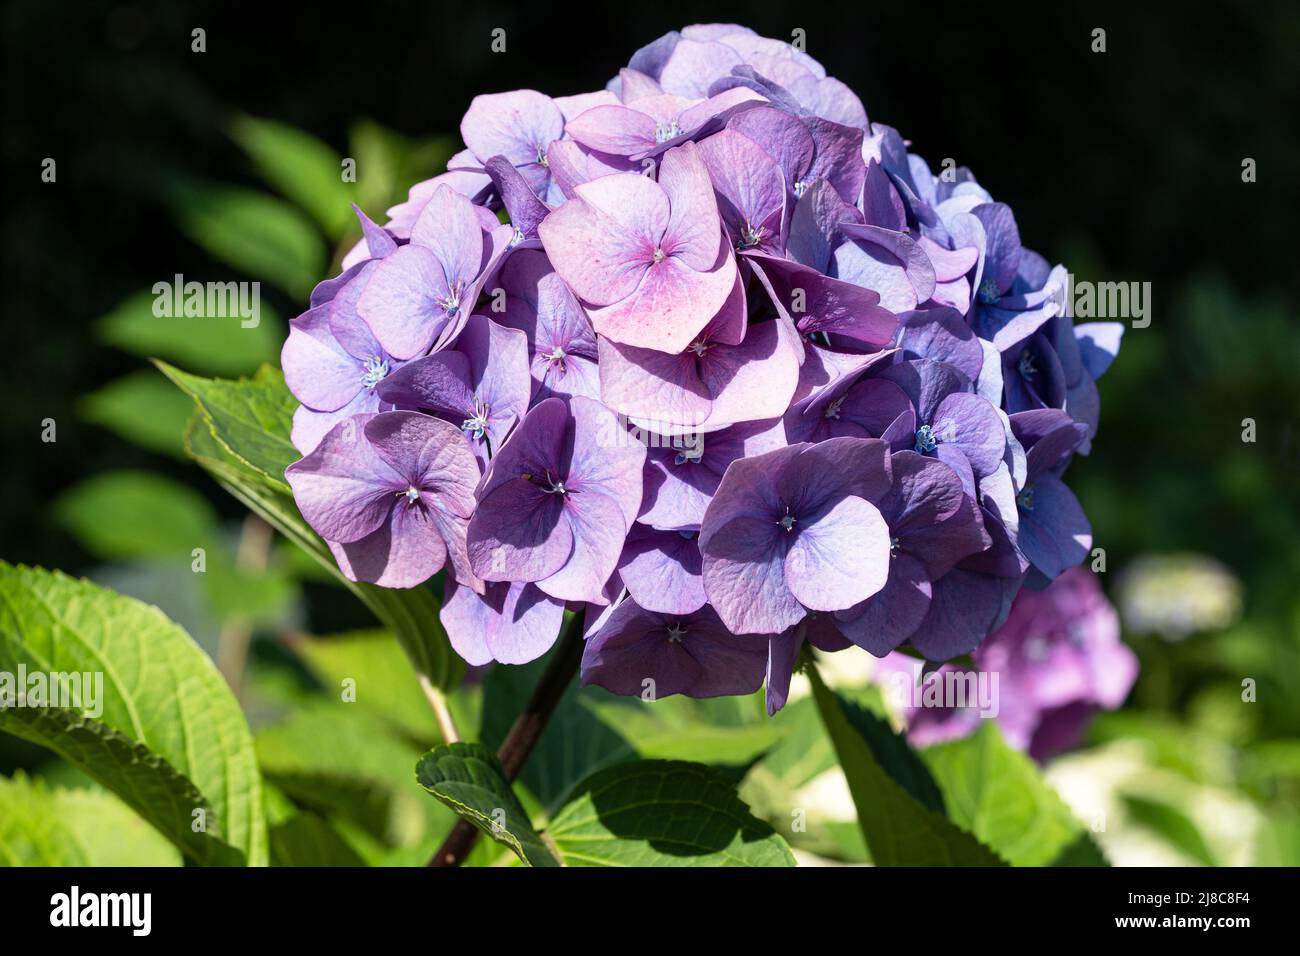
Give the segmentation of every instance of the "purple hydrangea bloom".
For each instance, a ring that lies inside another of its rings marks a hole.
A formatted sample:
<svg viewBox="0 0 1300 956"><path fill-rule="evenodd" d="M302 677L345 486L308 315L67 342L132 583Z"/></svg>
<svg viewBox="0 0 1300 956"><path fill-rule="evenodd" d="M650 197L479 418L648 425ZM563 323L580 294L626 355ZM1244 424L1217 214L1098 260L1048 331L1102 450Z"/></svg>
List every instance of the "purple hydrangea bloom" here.
<svg viewBox="0 0 1300 956"><path fill-rule="evenodd" d="M613 174L577 186L576 195L547 218L540 230L544 247L558 273L590 308L593 326L599 334L626 345L675 353L685 350L732 295L736 280L735 262L723 239L712 185L692 143L668 151L661 161L658 182L633 174Z"/></svg>
<svg viewBox="0 0 1300 956"><path fill-rule="evenodd" d="M672 615L645 610L630 599L625 599L588 634L581 666L582 683L600 685L615 693L657 699L681 693L698 698L751 694L763 684L769 642L765 637L734 635L708 605L688 614Z"/></svg>
<svg viewBox="0 0 1300 956"><path fill-rule="evenodd" d="M877 593L887 581L890 548L888 529L873 499L885 494L891 482L886 444L871 439L835 438L816 444L802 443L731 463L706 512L700 534L705 589L710 602L733 633L779 633L799 622L809 610L832 611L847 609Z"/></svg>
<svg viewBox="0 0 1300 956"><path fill-rule="evenodd" d="M473 490L480 470L461 432L444 421L414 412L394 411L354 416L333 427L308 456L286 468L286 477L306 521L328 542L344 573L351 579L399 588L416 586L450 563L456 579L472 589L482 589L482 584L472 571L466 552L466 531L474 509Z"/></svg>
<svg viewBox="0 0 1300 956"><path fill-rule="evenodd" d="M453 649L470 665L482 665L494 661L510 664L526 663L543 655L556 641L563 619L565 602L549 596L532 583L489 582L481 594L449 577L446 582L443 602L439 616Z"/></svg>
<svg viewBox="0 0 1300 956"><path fill-rule="evenodd" d="M604 585L612 574L640 506L645 448L625 434L614 415L594 400L577 397L567 402L553 397L536 405L493 459L477 495L478 502L468 529L468 550L476 574L487 581L534 582L543 591L559 599L605 604Z"/></svg>
<svg viewBox="0 0 1300 956"><path fill-rule="evenodd" d="M895 649L917 629L928 615L932 594L931 582L942 578L963 559L988 547L990 542L973 502L964 492L958 474L942 462L905 449L891 455L892 485L877 504L890 532L890 559L885 587L864 601L832 615L838 628L849 639L879 657Z"/></svg>
<svg viewBox="0 0 1300 956"><path fill-rule="evenodd" d="M702 577L702 559L697 542L698 532L691 530L658 530L645 525L638 525L629 532L618 566L619 580L623 583L632 599L649 611L679 615L692 613L707 604Z"/></svg>
<svg viewBox="0 0 1300 956"><path fill-rule="evenodd" d="M1043 588L1083 560L1092 544L1087 519L1063 478L1074 455L1088 453L1100 415L1097 380L1116 356L1122 325L1072 322L1065 271L1023 246L1014 214L963 168L937 176L895 128L871 122L860 100L804 51L733 24L701 24L667 34L638 51L605 89L558 97L526 89L475 97L460 126L465 146L442 173L413 186L382 227L360 214L362 237L292 325L282 356L288 386L300 401L292 438L305 457L285 472L300 509L353 579L414 587L447 566L441 616L454 649L472 663L532 661L552 646L566 611L590 620L584 679L622 693L747 694L765 680L770 713L782 706L802 646L829 653L857 645L879 656L904 645L934 662L975 651L1005 621L1022 586Z"/></svg>
<svg viewBox="0 0 1300 956"><path fill-rule="evenodd" d="M538 251L523 250L512 255L504 265L500 275L501 288L506 292L506 310L500 318L502 324L524 331L531 354L529 366L534 382L534 402L553 396L568 397L579 395L594 399L600 399L596 336L586 314L569 288L551 267L544 254Z"/></svg>
<svg viewBox="0 0 1300 956"><path fill-rule="evenodd" d="M480 460L486 465L494 449L499 448L528 409L532 384L529 374L528 342L523 332L499 325L481 314L470 317L453 347L409 362L377 386L378 397L392 405L423 410L460 426Z"/></svg>
<svg viewBox="0 0 1300 956"><path fill-rule="evenodd" d="M435 345L445 345L460 332L473 309L490 263L504 251L514 230L504 226L488 231L470 201L445 185L435 192L412 229L410 241L383 258L367 281L356 308L388 353L405 360L422 354Z"/></svg>

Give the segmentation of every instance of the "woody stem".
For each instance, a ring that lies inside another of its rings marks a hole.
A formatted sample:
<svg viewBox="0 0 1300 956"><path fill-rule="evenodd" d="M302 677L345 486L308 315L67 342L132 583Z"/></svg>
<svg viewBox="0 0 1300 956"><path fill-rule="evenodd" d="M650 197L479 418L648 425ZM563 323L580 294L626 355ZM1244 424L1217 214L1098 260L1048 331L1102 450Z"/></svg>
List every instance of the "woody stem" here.
<svg viewBox="0 0 1300 956"><path fill-rule="evenodd" d="M511 727L497 754L507 781L515 780L545 729L550 718L579 667L583 649L583 620L580 613L571 613L568 617L559 640L546 669L525 706ZM431 867L453 867L462 864L477 840L480 830L466 820L460 819L427 865Z"/></svg>

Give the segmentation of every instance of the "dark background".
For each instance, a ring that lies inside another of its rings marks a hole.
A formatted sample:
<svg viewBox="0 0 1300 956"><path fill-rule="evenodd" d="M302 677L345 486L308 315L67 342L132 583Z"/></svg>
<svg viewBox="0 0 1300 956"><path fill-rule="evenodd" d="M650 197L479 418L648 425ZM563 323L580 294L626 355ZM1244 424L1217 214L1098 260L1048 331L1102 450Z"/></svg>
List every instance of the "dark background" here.
<svg viewBox="0 0 1300 956"><path fill-rule="evenodd" d="M344 7L225 3L6 3L3 13L5 216L3 233L5 362L0 510L4 558L83 572L95 561L50 515L49 502L71 483L99 471L130 466L186 477L232 518L240 509L185 465L150 454L76 418L76 398L136 367L139 359L95 344L87 328L127 295L180 272L228 279L175 226L160 187L177 176L253 184L257 178L225 130L233 110L286 121L345 151L348 125L364 116L409 135L454 134L473 94L531 87L556 95L600 88L638 46L683 23L734 19L776 38L804 28L809 51L861 95L871 118L896 126L935 167L947 155L970 167L995 197L1013 205L1024 242L1085 277L1153 283L1153 321L1149 329L1130 331L1116 367L1102 383L1103 422L1095 453L1071 474L1115 569L1141 553L1192 550L1218 556L1245 582L1247 612L1284 629L1300 624L1295 604L1298 558L1300 318L1295 303L1300 18L1295 3L1032 5L795 2L741 5L658 0L585 8L569 3L365 3ZM50 416L60 423L58 444L39 443L40 421ZM40 161L58 157L58 183L40 182ZM1241 444L1242 418L1258 420L1259 442ZM207 53L190 52L190 30L207 30ZM489 52L494 27L507 30L507 53ZM1258 182L1242 183L1242 158L1258 161ZM1107 30L1107 52L1090 52L1094 27ZM304 305L281 297L276 311L291 317Z"/></svg>

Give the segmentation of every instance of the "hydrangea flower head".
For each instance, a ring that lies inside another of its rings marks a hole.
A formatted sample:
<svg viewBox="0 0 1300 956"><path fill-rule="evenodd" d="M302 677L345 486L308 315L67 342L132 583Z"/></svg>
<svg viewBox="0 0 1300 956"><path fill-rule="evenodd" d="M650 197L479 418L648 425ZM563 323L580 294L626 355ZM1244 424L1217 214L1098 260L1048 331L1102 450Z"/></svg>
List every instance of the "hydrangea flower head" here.
<svg viewBox="0 0 1300 956"><path fill-rule="evenodd" d="M1025 246L1014 213L962 169L940 178L894 127L871 121L860 99L807 52L733 24L702 24L651 41L601 88L565 97L527 89L476 96L460 124L465 148L378 223L361 214L362 240L344 257L342 273L318 285L283 348L286 383L300 402L292 438L304 457L285 473L300 509L352 578L392 587L422 586L441 571L441 622L454 648L470 663L526 663L550 649L567 611L588 621L582 679L622 694L747 694L766 683L769 712L782 707L800 649L885 655L905 646L935 662L980 650L1034 590L1070 576L1091 548L1091 529L1066 480L1073 456L1088 453L1099 423L1099 379L1119 351L1118 323L1072 324L1064 270Z"/></svg>

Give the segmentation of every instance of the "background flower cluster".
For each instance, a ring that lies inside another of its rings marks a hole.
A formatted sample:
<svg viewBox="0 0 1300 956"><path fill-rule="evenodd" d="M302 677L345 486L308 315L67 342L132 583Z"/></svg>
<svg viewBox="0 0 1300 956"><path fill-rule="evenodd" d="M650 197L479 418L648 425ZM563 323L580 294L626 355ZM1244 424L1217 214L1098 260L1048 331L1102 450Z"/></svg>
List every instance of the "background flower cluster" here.
<svg viewBox="0 0 1300 956"><path fill-rule="evenodd" d="M831 652L855 645L881 657L905 645L936 662L969 653L1004 622L1021 587L1041 588L1089 555L1089 522L1062 478L1074 454L1088 453L1099 415L1096 381L1119 349L1120 323L1074 324L1067 311L1065 270L1022 246L1014 215L963 169L944 162L936 173L894 128L870 121L860 99L801 50L732 25L704 25L669 34L638 51L603 91L554 98L529 90L476 97L460 125L465 146L442 175L414 186L381 227L361 214L365 237L292 325L282 356L287 383L300 402L292 438L304 457L286 471L300 509L352 579L409 588L446 569L442 620L456 650L470 663L532 661L556 641L566 607L587 615L583 678L619 693L706 696L751 693L766 681L769 712L782 706L803 643Z"/></svg>

